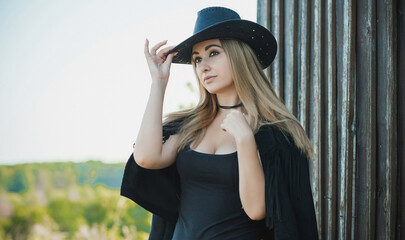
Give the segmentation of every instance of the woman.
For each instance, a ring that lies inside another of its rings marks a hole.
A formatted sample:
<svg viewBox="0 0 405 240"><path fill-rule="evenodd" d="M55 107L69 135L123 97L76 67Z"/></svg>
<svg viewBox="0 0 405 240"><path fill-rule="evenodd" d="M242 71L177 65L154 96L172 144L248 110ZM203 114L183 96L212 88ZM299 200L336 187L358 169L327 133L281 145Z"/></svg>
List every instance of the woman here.
<svg viewBox="0 0 405 240"><path fill-rule="evenodd" d="M317 239L318 235L310 186L307 160L312 154L311 143L299 123L278 98L262 69L268 67L275 57L277 45L273 35L265 28L255 23L241 19L237 13L229 9L220 7L211 7L199 11L193 35L175 47L162 48L167 42L161 42L149 49L149 42L145 41L145 54L152 77L151 92L136 143L125 170L121 194L133 200L154 214L150 239ZM196 107L168 115L162 125L162 104L172 62L192 64L199 84L200 100Z"/></svg>

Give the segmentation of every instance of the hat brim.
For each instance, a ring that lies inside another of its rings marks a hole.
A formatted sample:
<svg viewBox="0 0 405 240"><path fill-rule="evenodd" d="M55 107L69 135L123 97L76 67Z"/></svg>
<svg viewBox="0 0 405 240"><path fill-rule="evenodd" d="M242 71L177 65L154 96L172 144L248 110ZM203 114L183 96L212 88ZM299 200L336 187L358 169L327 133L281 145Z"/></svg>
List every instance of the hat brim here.
<svg viewBox="0 0 405 240"><path fill-rule="evenodd" d="M240 40L248 44L252 48L261 64L263 69L268 67L274 59L277 52L277 43L272 33L264 27L254 22L246 20L229 20L213 25L196 33L173 48L169 53L178 52L178 53L173 59L173 63L187 64L191 64L191 56L192 48L195 44L206 40L215 39L235 39Z"/></svg>

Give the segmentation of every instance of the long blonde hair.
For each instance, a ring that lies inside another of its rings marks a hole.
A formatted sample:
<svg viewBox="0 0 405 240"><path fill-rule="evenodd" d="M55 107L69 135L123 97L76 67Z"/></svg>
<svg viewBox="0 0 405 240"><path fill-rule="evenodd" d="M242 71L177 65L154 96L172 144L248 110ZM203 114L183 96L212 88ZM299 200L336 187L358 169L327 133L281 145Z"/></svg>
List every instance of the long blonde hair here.
<svg viewBox="0 0 405 240"><path fill-rule="evenodd" d="M271 83L263 71L261 65L252 49L245 43L241 41L230 39L221 39L220 41L224 50L229 60L236 91L247 112L249 117L248 121L252 130L256 133L262 125L275 125L282 131L290 135L299 149L305 153L308 157L312 157L313 152L311 143L302 127L293 114L291 114L282 102L277 96ZM192 142L195 148L201 141L205 133L206 129L214 119L218 111L218 103L216 95L209 93L198 80L199 92L200 96L198 104L193 108L168 114L164 120L164 124L170 122L183 119L182 124L178 132L179 138L177 145L177 152L182 149L188 144ZM194 72L196 70L193 64Z"/></svg>

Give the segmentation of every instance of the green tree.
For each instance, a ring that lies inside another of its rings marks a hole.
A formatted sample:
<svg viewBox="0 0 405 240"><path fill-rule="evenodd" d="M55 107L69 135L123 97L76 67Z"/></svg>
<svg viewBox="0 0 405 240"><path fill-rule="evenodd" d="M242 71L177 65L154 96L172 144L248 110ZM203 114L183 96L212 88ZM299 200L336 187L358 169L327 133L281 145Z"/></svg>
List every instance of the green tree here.
<svg viewBox="0 0 405 240"><path fill-rule="evenodd" d="M99 203L91 203L85 208L84 215L89 225L90 226L91 226L95 223L101 223L105 221L107 214L107 210Z"/></svg>
<svg viewBox="0 0 405 240"><path fill-rule="evenodd" d="M26 191L28 189L26 180L23 172L22 171L18 171L15 175L8 180L6 184L6 188L9 192L22 193Z"/></svg>
<svg viewBox="0 0 405 240"><path fill-rule="evenodd" d="M78 228L83 221L83 206L81 203L73 202L63 199L57 199L49 203L48 207L50 215L59 225L61 231L66 232L72 234L78 230Z"/></svg>
<svg viewBox="0 0 405 240"><path fill-rule="evenodd" d="M7 234L13 239L27 239L33 225L37 223L41 223L47 213L45 208L40 206L32 206L28 207L24 206L16 206L15 211L13 215L9 220L4 222L4 229Z"/></svg>
<svg viewBox="0 0 405 240"><path fill-rule="evenodd" d="M130 226L136 226L137 230L140 231L146 232L150 232L151 224L150 222L151 214L140 206L135 204L132 205L126 212L126 213L121 216L121 222L123 225Z"/></svg>

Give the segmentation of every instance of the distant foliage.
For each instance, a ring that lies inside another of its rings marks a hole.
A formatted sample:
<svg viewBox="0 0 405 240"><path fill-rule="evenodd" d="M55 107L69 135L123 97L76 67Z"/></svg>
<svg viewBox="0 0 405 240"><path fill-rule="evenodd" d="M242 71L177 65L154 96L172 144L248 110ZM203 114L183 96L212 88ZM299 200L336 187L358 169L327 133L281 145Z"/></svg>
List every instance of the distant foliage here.
<svg viewBox="0 0 405 240"><path fill-rule="evenodd" d="M49 203L48 208L50 216L57 222L62 232L68 232L72 233L76 232L79 228L80 224L84 222L83 214L84 212L84 208L83 203L79 202L74 202L66 201L66 199L57 199L59 200L54 200Z"/></svg>
<svg viewBox="0 0 405 240"><path fill-rule="evenodd" d="M43 217L47 214L46 208L42 206L29 207L31 208L23 207L16 207L13 216L9 219L0 219L3 222L0 225L3 228L1 232L5 233L13 239L25 239L30 233L32 226L37 223L43 221ZM7 239L4 237L0 236L0 239Z"/></svg>
<svg viewBox="0 0 405 240"><path fill-rule="evenodd" d="M90 185L102 184L109 188L116 189L120 189L123 172L123 166L117 165L109 165L101 164L98 162L90 161L85 163L77 164L73 167L77 175L77 180L79 184L92 184Z"/></svg>
<svg viewBox="0 0 405 240"><path fill-rule="evenodd" d="M138 205L133 205L129 208L128 209L127 214L121 216L121 222L125 224L126 225L136 225L139 231L148 232L150 231L150 213L149 213L141 207Z"/></svg>
<svg viewBox="0 0 405 240"><path fill-rule="evenodd" d="M148 239L151 223L151 214L133 202L121 196L119 190L125 164L106 164L95 161L79 163L64 162L58 163L25 164L10 166L0 166L0 209L7 208L7 211L0 212L0 239L118 239L127 239L144 240Z"/></svg>
<svg viewBox="0 0 405 240"><path fill-rule="evenodd" d="M116 181L117 176L122 176L123 174L123 168L121 167L115 166L108 166L110 167L103 166L99 166L97 170L97 175L93 183L94 184L102 184L109 188L115 189L119 189L121 186L121 178L120 181Z"/></svg>
<svg viewBox="0 0 405 240"><path fill-rule="evenodd" d="M101 203L95 202L97 203L92 203L87 205L84 210L84 215L86 219L88 224L91 226L94 224L99 224L105 221L107 216L107 209L100 204Z"/></svg>
<svg viewBox="0 0 405 240"><path fill-rule="evenodd" d="M7 180L6 187L7 191L12 192L18 193L22 193L26 191L28 189L26 180L23 172L21 171L17 171L14 176Z"/></svg>

